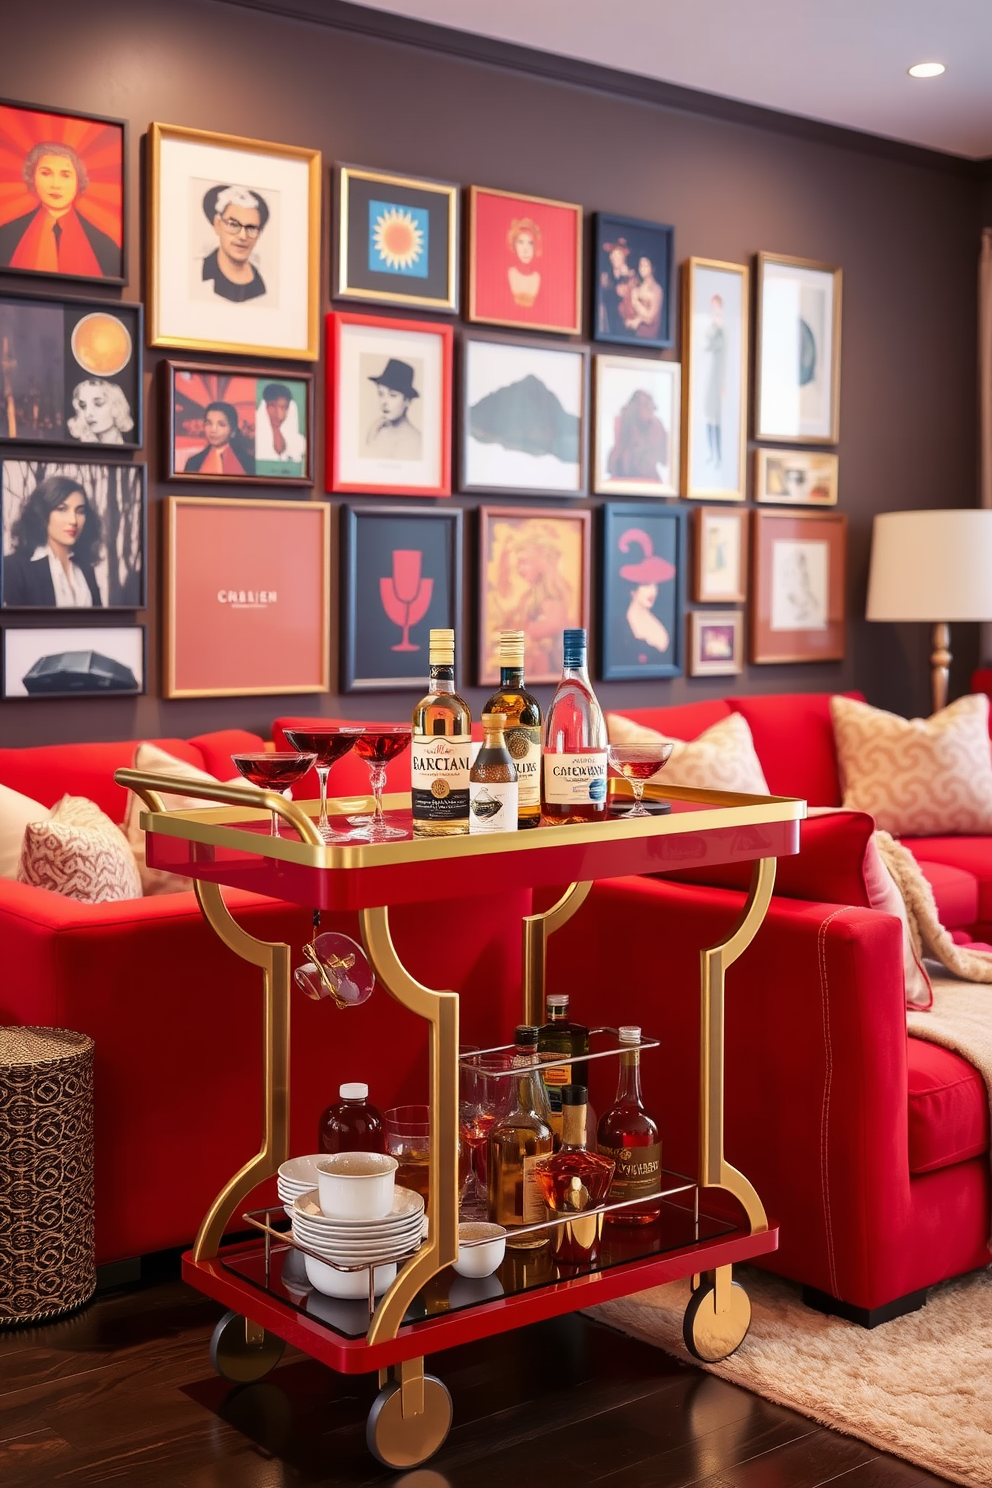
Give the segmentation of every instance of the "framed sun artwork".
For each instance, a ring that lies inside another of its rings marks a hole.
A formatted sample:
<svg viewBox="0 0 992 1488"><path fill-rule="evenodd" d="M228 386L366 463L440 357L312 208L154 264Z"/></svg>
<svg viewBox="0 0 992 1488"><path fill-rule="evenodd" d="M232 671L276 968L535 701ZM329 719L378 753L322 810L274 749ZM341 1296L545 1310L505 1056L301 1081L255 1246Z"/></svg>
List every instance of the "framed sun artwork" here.
<svg viewBox="0 0 992 1488"><path fill-rule="evenodd" d="M341 164L335 174L337 212L336 257L333 281L335 298L423 308L452 314L458 310L458 272L460 193L458 185Z"/></svg>

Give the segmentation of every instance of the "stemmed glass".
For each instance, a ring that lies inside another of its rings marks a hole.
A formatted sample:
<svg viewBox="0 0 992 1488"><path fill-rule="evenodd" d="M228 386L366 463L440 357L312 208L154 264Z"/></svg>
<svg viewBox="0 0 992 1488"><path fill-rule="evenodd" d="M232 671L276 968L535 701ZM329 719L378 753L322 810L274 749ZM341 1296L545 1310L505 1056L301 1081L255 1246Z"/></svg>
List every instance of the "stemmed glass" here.
<svg viewBox="0 0 992 1488"><path fill-rule="evenodd" d="M386 779L386 765L406 750L411 743L412 731L410 726L369 725L354 742L355 753L369 765L370 781L375 804L372 819L364 826L358 828L351 839L378 842L409 836L408 831L387 825L382 812L382 794Z"/></svg>
<svg viewBox="0 0 992 1488"><path fill-rule="evenodd" d="M644 784L666 764L674 748L673 741L659 741L634 744L609 744L608 749L609 765L614 772L630 782L635 800L632 809L620 813L621 819L644 818L651 815L643 804Z"/></svg>
<svg viewBox="0 0 992 1488"><path fill-rule="evenodd" d="M302 780L317 760L313 752L302 752L295 750L289 751L251 752L233 755L232 761L241 775L257 788L282 792ZM278 813L273 810L270 835L277 838L280 834Z"/></svg>
<svg viewBox="0 0 992 1488"><path fill-rule="evenodd" d="M488 1219L487 1152L489 1133L506 1106L510 1082L498 1074L511 1066L507 1056L478 1054L463 1048L460 1052L464 1061L459 1066L460 1084L459 1116L460 1134L469 1156L468 1172L461 1190L459 1205L459 1216L462 1221L484 1220Z"/></svg>
<svg viewBox="0 0 992 1488"><path fill-rule="evenodd" d="M317 829L327 843L343 843L352 840L351 834L335 832L330 826L327 814L327 779L331 767L351 750L362 731L360 726L329 725L321 728L297 728L284 730L289 743L300 751L311 752L315 755L320 791L320 813Z"/></svg>

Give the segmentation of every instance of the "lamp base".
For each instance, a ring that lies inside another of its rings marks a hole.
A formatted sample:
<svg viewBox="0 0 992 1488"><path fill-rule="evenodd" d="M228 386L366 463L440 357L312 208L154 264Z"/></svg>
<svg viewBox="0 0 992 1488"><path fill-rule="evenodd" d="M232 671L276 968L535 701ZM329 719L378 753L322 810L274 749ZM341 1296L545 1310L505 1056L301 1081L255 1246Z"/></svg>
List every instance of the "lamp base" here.
<svg viewBox="0 0 992 1488"><path fill-rule="evenodd" d="M933 625L931 635L931 664L932 706L935 713L947 706L950 666L952 658L950 647L950 628L948 623L940 622Z"/></svg>

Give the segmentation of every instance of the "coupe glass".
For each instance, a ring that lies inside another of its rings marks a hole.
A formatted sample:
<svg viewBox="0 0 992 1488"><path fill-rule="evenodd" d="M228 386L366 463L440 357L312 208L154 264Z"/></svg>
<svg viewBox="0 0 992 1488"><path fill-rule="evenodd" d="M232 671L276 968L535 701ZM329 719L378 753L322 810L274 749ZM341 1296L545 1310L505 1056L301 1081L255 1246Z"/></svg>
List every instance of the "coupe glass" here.
<svg viewBox="0 0 992 1488"><path fill-rule="evenodd" d="M311 752L315 755L320 791L320 813L317 828L327 843L343 843L351 840L351 834L336 832L330 827L327 814L327 782L329 771L334 764L351 750L363 730L360 726L329 726L323 727L285 729L285 736L292 747L304 752Z"/></svg>
<svg viewBox="0 0 992 1488"><path fill-rule="evenodd" d="M241 775L257 788L283 792L301 780L309 772L316 760L316 754L308 752L304 754L295 749L291 751L254 752L233 755L232 760ZM276 837L280 836L278 812L273 811L270 836Z"/></svg>
<svg viewBox="0 0 992 1488"><path fill-rule="evenodd" d="M369 725L355 741L355 752L369 765L371 786L375 804L372 819L353 833L351 839L378 842L409 836L408 831L387 825L382 812L382 794L386 778L386 765L410 746L412 731L409 726Z"/></svg>
<svg viewBox="0 0 992 1488"><path fill-rule="evenodd" d="M673 742L660 740L656 743L651 742L635 744L610 744L608 748L609 766L616 774L630 782L635 800L632 808L620 814L621 819L644 818L650 815L643 803L644 784L666 764L674 748Z"/></svg>
<svg viewBox="0 0 992 1488"><path fill-rule="evenodd" d="M461 1190L458 1215L462 1221L488 1220L487 1161L489 1132L506 1108L511 1082L498 1074L511 1066L507 1055L478 1054L461 1048L459 1118L461 1139L469 1155L468 1172Z"/></svg>

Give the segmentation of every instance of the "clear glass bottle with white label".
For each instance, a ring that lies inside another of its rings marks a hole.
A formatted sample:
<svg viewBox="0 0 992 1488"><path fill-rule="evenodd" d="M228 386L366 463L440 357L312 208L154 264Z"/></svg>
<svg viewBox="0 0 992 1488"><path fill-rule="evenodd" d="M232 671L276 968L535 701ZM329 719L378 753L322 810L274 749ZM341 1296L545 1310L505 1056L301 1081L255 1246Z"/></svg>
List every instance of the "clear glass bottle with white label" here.
<svg viewBox="0 0 992 1488"><path fill-rule="evenodd" d="M541 811L541 746L542 712L537 699L526 689L524 679L524 651L525 635L522 630L502 629L500 633L499 655L500 679L498 688L487 701L485 712L504 714L504 738L518 773L518 824L521 829L539 825Z"/></svg>
<svg viewBox="0 0 992 1488"><path fill-rule="evenodd" d="M587 642L585 629L567 629L564 633L564 664L562 677L548 713L545 725L542 764L542 823L555 825L576 822L606 821L608 812L607 789L607 732L602 712L591 686L587 666Z"/></svg>
<svg viewBox="0 0 992 1488"><path fill-rule="evenodd" d="M471 730L471 714L468 706L454 689L454 632L450 629L431 629L430 634L429 664L430 668L429 691L413 710L411 762L413 831L415 836L440 836L467 833L469 829L469 785Z"/></svg>
<svg viewBox="0 0 992 1488"><path fill-rule="evenodd" d="M470 771L469 784L470 808L470 833L477 834L516 831L518 824L518 789L517 768L506 745L503 732L505 720L503 714L486 712L482 716L484 741Z"/></svg>

